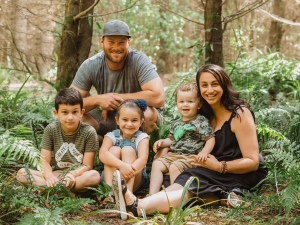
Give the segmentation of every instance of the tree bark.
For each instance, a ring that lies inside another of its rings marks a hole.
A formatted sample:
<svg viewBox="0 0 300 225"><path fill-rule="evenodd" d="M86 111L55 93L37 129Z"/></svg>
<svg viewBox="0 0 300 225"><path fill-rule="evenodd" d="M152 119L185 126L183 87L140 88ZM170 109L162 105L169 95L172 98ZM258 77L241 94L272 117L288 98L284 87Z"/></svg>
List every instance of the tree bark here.
<svg viewBox="0 0 300 225"><path fill-rule="evenodd" d="M79 67L85 59L87 59L89 55L91 46L93 31L93 19L88 17L80 19L74 21L73 19L76 15L90 7L94 2L94 0L67 0L66 4L65 17L63 28L60 50L59 51L58 68L56 86L57 90L70 86ZM93 8L87 13L89 14L93 14Z"/></svg>
<svg viewBox="0 0 300 225"><path fill-rule="evenodd" d="M271 25L269 32L269 35L268 46L271 51L278 51L279 53L281 46L281 42L284 31L282 23L278 21L272 20ZM282 18L284 18L284 4L282 4L282 0L274 0L273 3L273 14L278 16Z"/></svg>
<svg viewBox="0 0 300 225"><path fill-rule="evenodd" d="M79 20L79 24L78 43L78 62L76 68L77 70L81 64L88 58L90 51L92 43L93 27L93 21L92 17L87 17ZM94 0L82 0L80 4L80 12L84 11L85 10L91 6L94 2ZM87 13L89 14L93 14L93 9L92 9Z"/></svg>
<svg viewBox="0 0 300 225"><path fill-rule="evenodd" d="M78 48L77 44L78 38L78 28L79 20L73 21L73 17L79 13L79 0L67 0L66 2L65 15L65 19L63 27L61 43L59 54L56 87L57 90L61 90L63 88L68 87L71 83L77 70L78 56L77 57Z"/></svg>
<svg viewBox="0 0 300 225"><path fill-rule="evenodd" d="M222 67L224 66L223 61L223 48L222 43L223 39L222 24L221 18L222 12L222 1L220 0L207 0L205 6L205 25L204 23L205 31L205 41L206 45L205 58L206 63L216 64Z"/></svg>
<svg viewBox="0 0 300 225"><path fill-rule="evenodd" d="M163 8L161 8L159 9L160 19L160 28L162 32L161 31L160 40L160 47L158 55L157 65L157 69L158 73L163 74L169 73L172 72L170 64L170 53L165 49L167 48L165 38L164 36L166 32L165 23L166 23L165 21L166 19L164 13L167 11ZM167 4L170 2L166 1L165 3Z"/></svg>

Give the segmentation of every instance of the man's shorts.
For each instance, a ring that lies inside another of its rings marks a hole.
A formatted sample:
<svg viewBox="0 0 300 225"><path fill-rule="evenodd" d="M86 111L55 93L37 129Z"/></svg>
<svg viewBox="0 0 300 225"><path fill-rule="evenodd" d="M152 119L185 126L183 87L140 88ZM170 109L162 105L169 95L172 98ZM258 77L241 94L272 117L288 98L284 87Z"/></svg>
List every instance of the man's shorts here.
<svg viewBox="0 0 300 225"><path fill-rule="evenodd" d="M186 170L195 167L191 165L190 161L191 157L187 155L181 155L177 153L169 152L168 154L158 158L157 161L161 161L168 169L169 170L171 164L175 165L179 170L181 172L185 171Z"/></svg>
<svg viewBox="0 0 300 225"><path fill-rule="evenodd" d="M103 136L109 132L113 131L113 130L117 129L117 125L115 120L116 112L117 111L108 111L107 116L107 121L105 122L101 115L101 111L103 111L98 107L88 112L98 123L100 128L99 129L97 132L99 135ZM156 109L154 106L153 108L157 114L157 119L156 124L158 127L164 124L164 119L161 114L159 109Z"/></svg>

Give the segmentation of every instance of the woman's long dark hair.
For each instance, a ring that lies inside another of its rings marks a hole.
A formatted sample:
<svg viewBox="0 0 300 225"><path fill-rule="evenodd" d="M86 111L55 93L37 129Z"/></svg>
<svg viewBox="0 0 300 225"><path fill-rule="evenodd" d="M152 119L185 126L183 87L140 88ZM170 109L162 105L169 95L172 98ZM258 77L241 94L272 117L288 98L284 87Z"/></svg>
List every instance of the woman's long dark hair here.
<svg viewBox="0 0 300 225"><path fill-rule="evenodd" d="M208 118L211 122L215 117L213 110L206 100L201 96L199 80L202 73L207 72L212 74L217 80L223 90L223 94L221 98L221 103L228 111L232 112L236 112L237 107L242 109L240 110L244 111L243 110L240 105L246 105L246 101L245 100L240 98L239 96L239 92L233 90L231 81L228 75L225 70L221 67L217 65L211 64L207 64L199 69L197 73L196 80L196 81L198 88L198 92L202 106L200 110L200 114L201 114ZM249 105L246 106L249 108Z"/></svg>

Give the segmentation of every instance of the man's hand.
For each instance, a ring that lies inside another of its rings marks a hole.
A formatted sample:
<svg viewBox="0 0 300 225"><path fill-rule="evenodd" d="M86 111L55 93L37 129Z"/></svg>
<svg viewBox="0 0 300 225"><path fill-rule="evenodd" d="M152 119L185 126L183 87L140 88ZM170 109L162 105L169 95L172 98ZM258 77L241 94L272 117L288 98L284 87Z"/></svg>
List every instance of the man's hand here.
<svg viewBox="0 0 300 225"><path fill-rule="evenodd" d="M76 180L73 174L72 173L68 173L68 175L67 173L64 179L65 183L65 187L70 190L71 189L75 186Z"/></svg>
<svg viewBox="0 0 300 225"><path fill-rule="evenodd" d="M102 108L103 109L107 110L112 111L118 108L119 104L124 101L117 93L109 93L105 94L99 95L98 94L99 104Z"/></svg>
<svg viewBox="0 0 300 225"><path fill-rule="evenodd" d="M45 178L46 183L47 187L55 187L59 181L59 179L52 173L53 174L46 177L48 178Z"/></svg>
<svg viewBox="0 0 300 225"><path fill-rule="evenodd" d="M120 167L119 169L121 174L122 178L126 181L130 179L135 176L135 170L137 169L133 168L130 164L123 163Z"/></svg>

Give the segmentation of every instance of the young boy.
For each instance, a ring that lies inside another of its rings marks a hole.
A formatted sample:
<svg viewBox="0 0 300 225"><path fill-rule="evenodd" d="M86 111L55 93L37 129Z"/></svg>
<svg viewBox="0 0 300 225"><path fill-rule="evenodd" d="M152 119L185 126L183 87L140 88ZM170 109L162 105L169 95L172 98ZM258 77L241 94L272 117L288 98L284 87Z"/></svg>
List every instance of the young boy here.
<svg viewBox="0 0 300 225"><path fill-rule="evenodd" d="M172 125L168 138L159 140L154 143L153 149L156 153L158 148L165 148L160 150L161 152L170 151L165 155L158 158L153 162L151 173L150 186L149 194L154 194L160 191L163 180L163 173L169 172L171 185L178 175L185 170L192 168L190 161L190 155L195 154L199 160L205 161L207 159L207 155L212 151L215 143L214 133L208 120L204 116L197 114L201 106L198 96L197 86L193 83L189 83L181 86L177 89L175 97L176 105L182 117L182 118L175 121Z"/></svg>
<svg viewBox="0 0 300 225"><path fill-rule="evenodd" d="M85 187L97 186L100 182L100 175L96 170L91 170L93 167L95 153L99 150L99 144L96 132L94 128L80 121L84 113L82 96L79 91L73 88L65 88L57 93L55 100L55 108L53 112L58 121L48 125L45 129L41 145L41 157L40 161L42 166L43 173L35 170L29 170L34 179L32 182L35 185L47 185L48 187L52 187L56 186L60 179L64 179L63 182L68 189L73 192L84 192L88 190ZM26 170L23 168L18 171L17 178L21 183L26 184L28 183L26 177ZM70 171L64 176L62 176L63 171L75 165L80 165L75 169ZM50 165L52 152L54 154L55 164L54 170L53 171Z"/></svg>

